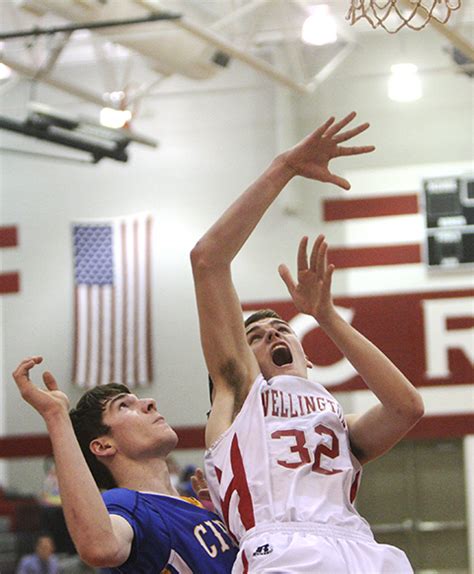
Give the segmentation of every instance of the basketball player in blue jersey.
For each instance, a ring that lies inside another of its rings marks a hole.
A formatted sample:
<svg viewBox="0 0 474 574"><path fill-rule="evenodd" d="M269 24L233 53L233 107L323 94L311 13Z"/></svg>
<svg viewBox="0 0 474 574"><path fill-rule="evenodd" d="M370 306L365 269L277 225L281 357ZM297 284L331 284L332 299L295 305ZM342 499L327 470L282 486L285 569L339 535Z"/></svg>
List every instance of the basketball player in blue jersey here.
<svg viewBox="0 0 474 574"><path fill-rule="evenodd" d="M265 172L236 200L199 241L191 254L204 356L214 385L212 408L206 429L205 469L212 502L241 546L233 573L350 574L407 574L413 571L404 553L395 547L376 543L368 523L358 514L354 504L363 464L383 454L399 441L423 414L423 403L418 392L390 360L338 314L333 304L330 286L334 267L327 264L327 245L322 235L317 238L308 256L307 237L302 239L297 254L298 271L296 281L286 266L280 266L279 272L298 311L313 316L358 372L378 400L376 405L363 414L344 415L340 404L323 386L309 379L307 371L311 366L300 342L290 325L269 309L258 312L243 324L241 307L231 278L231 263L266 211L289 181L297 175L350 189L349 182L329 171L328 162L334 158L370 152L374 146L353 147L341 145L368 128L368 123L347 129L356 114L352 113L337 123L332 118L290 150L277 156Z"/></svg>
<svg viewBox="0 0 474 574"><path fill-rule="evenodd" d="M43 361L41 357L31 357L22 361L12 375L22 396L44 419L51 439L58 477L61 499L68 528L81 559L88 564L109 573L140 574L223 574L231 572L237 550L224 525L217 515L205 509L197 500L181 498L171 482L165 458L177 444L177 435L158 412L154 399L138 399L126 386L114 384L104 385L87 391L70 413L68 398L59 388L51 372L43 373L45 389L34 386L28 372ZM101 495L99 488L107 490Z"/></svg>

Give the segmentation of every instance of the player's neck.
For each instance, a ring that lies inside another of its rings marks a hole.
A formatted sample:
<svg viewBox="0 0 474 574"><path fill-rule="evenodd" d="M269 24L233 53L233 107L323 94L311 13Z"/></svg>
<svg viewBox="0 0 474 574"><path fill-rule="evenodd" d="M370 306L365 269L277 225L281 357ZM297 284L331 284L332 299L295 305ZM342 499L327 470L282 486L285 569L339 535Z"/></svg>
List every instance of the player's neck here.
<svg viewBox="0 0 474 574"><path fill-rule="evenodd" d="M167 464L165 460L161 459L155 459L148 461L138 460L126 461L126 464L120 465L113 469L113 474L119 487L140 491L153 492L175 496L179 496L171 481Z"/></svg>

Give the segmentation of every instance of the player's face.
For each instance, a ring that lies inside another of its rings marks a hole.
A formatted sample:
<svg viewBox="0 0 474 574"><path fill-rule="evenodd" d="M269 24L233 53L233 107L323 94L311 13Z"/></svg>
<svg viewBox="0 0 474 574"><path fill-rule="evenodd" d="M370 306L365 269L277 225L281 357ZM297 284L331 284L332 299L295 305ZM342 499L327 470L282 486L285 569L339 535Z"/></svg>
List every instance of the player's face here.
<svg viewBox="0 0 474 574"><path fill-rule="evenodd" d="M133 458L138 458L148 454L152 456L165 456L177 445L177 436L175 432L158 412L154 399L141 399L132 394L123 393L115 396L107 402L103 416L103 422L110 427L109 434L118 450L126 456Z"/></svg>
<svg viewBox="0 0 474 574"><path fill-rule="evenodd" d="M275 318L265 318L249 325L246 329L247 340L258 362L261 372L267 380L274 376L285 374L306 377L309 364L306 358L300 341L289 325L285 321Z"/></svg>

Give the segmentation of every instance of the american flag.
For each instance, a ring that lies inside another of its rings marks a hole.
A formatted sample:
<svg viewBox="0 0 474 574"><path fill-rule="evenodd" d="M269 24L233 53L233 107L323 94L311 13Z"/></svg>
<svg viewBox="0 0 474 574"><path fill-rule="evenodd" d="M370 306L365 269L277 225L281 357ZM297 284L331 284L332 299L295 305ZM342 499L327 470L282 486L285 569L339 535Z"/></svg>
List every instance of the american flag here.
<svg viewBox="0 0 474 574"><path fill-rule="evenodd" d="M73 224L73 235L75 290L74 366L73 381L79 386L90 387L111 382L122 383L130 386L143 385L152 381L151 316L151 252L152 218L146 214L107 220Z"/></svg>

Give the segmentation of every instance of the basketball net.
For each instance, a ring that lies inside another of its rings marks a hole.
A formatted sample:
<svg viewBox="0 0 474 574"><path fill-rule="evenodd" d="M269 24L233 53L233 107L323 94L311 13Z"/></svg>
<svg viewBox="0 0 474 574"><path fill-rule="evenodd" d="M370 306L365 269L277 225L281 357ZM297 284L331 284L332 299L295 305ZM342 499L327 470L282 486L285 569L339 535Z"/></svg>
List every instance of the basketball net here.
<svg viewBox="0 0 474 574"><path fill-rule="evenodd" d="M397 33L403 26L414 30L422 30L432 19L441 24L446 24L452 12L460 8L462 0L350 0L350 6L346 18L352 25L364 17L374 29L380 26L389 33Z"/></svg>

